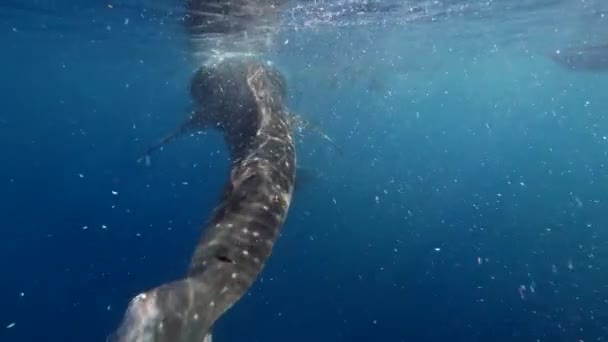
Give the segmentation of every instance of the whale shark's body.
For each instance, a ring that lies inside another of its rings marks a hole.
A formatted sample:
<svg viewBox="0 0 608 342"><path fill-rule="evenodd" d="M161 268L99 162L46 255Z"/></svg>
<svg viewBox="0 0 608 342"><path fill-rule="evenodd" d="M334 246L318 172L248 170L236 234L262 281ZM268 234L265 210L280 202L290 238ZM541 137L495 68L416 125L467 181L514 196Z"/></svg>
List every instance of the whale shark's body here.
<svg viewBox="0 0 608 342"><path fill-rule="evenodd" d="M246 38L220 52L223 57L207 60L194 76L191 83L191 94L195 102L195 111L178 129L147 151L150 153L172 139L190 131L211 128L220 129L230 150L231 168L229 180L196 248L188 271L184 278L165 284L136 296L129 305L122 323L110 340L120 342L201 342L210 340L212 326L218 318L244 295L261 271L272 250L288 211L294 187L296 164L294 140L287 111L284 105L286 86L282 75L270 65L250 57L249 43L268 38L271 30L267 25L273 23L277 2L270 0L241 0L221 1L188 0L187 28L193 41L195 55L204 47L199 44L218 43L223 49L236 36ZM223 58L232 54L240 57ZM257 35L251 40L251 33Z"/></svg>
<svg viewBox="0 0 608 342"><path fill-rule="evenodd" d="M139 295L131 301L122 325L114 337L115 342L202 342L216 320L247 291L261 270L273 247L290 205L295 177L295 149L291 130L283 103L284 83L278 72L267 64L240 60L226 61L203 69L197 73L192 82L192 92L200 108L189 120L185 127L199 129L213 126L222 130L230 150L232 163L230 177L219 204L215 209L196 248L187 276Z"/></svg>

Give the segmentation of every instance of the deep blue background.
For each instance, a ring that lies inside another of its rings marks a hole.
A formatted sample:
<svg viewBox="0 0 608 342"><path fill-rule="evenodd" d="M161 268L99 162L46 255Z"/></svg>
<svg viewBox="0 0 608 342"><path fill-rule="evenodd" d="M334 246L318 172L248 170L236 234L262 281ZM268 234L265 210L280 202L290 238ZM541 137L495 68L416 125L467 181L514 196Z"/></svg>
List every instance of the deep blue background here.
<svg viewBox="0 0 608 342"><path fill-rule="evenodd" d="M216 324L215 341L603 341L608 339L608 262L607 199L608 74L574 73L563 70L542 55L543 48L526 43L507 43L507 37L447 39L444 27L419 23L403 28L327 28L284 32L272 57L289 80L291 108L324 129L343 150L340 155L310 130L298 143L301 178L282 236L270 261L250 293ZM188 84L193 68L179 22L170 12L175 3L161 2L142 17L141 4L115 4L113 11L102 2L78 6L49 2L5 3L1 7L0 100L0 230L0 341L101 341L117 327L129 299L137 293L183 275L203 223L216 202L228 170L227 154L220 136L214 132L177 141L153 158L151 168L135 163L143 149L177 125L189 109ZM523 299L517 290L526 285ZM450 23L451 35L459 29Z"/></svg>

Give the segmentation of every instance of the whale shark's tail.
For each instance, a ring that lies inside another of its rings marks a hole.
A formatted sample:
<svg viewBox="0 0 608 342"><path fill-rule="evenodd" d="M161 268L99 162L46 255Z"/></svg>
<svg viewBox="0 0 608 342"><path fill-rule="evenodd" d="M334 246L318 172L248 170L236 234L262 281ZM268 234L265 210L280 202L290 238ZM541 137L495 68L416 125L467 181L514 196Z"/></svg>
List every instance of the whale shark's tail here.
<svg viewBox="0 0 608 342"><path fill-rule="evenodd" d="M106 342L183 342L198 341L211 342L211 327L214 321L222 314L221 309L214 309L213 299L218 295L219 289L210 282L211 278L199 279L192 277L166 284L139 295L132 299L125 314L122 325L113 335L108 338Z"/></svg>

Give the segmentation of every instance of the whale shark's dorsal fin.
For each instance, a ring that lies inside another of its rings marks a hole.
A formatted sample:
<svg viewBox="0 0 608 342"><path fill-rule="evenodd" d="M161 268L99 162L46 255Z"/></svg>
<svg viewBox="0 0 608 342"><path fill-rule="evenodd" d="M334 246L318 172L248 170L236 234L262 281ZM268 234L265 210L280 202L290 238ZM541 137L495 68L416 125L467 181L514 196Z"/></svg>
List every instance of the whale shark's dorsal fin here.
<svg viewBox="0 0 608 342"><path fill-rule="evenodd" d="M341 148L335 143L333 139L326 134L320 127L318 124L312 122L293 112L289 112L287 117L291 127L295 129L297 134L301 136L303 135L302 132L306 130L309 130L317 134L322 138L331 144L333 148L338 154L342 155L343 153Z"/></svg>

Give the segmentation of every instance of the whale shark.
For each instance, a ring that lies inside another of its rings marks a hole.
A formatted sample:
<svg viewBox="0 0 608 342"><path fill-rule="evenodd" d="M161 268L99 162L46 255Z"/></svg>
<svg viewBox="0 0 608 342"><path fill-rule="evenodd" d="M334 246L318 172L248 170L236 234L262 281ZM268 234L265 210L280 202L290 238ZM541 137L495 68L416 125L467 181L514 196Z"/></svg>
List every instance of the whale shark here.
<svg viewBox="0 0 608 342"><path fill-rule="evenodd" d="M580 71L603 72L608 71L608 44L601 44L599 45L589 45L569 48L561 50L557 50L550 55L551 59L566 69L573 71Z"/></svg>
<svg viewBox="0 0 608 342"><path fill-rule="evenodd" d="M278 7L285 0L186 0L187 13L185 23L192 47L192 54L201 62L190 83L190 94L194 102L194 110L174 131L146 151L146 157L172 140L187 133L207 129L216 129L222 132L230 154L230 174L218 204L214 209L195 248L188 270L183 278L174 280L141 293L130 301L120 326L107 340L117 342L210 342L214 323L246 293L262 270L272 251L290 207L296 175L296 155L291 116L286 108L286 83L282 74L270 62L263 62L260 56L272 42L278 18Z"/></svg>
<svg viewBox="0 0 608 342"><path fill-rule="evenodd" d="M210 341L212 327L216 320L242 297L253 283L270 255L290 206L295 179L296 163L294 139L284 103L285 83L280 73L267 63L237 58L202 67L194 76L191 83L191 93L198 108L179 128L180 133L212 127L221 131L229 148L231 161L230 177L223 191L220 203L214 210L195 249L188 272L185 277L149 290L134 297L127 308L122 324L110 340L118 342L179 342Z"/></svg>

